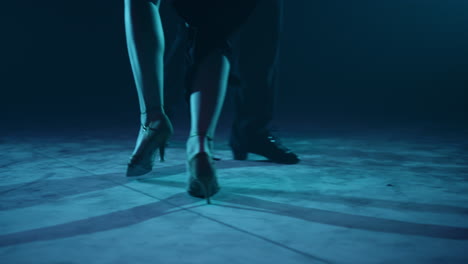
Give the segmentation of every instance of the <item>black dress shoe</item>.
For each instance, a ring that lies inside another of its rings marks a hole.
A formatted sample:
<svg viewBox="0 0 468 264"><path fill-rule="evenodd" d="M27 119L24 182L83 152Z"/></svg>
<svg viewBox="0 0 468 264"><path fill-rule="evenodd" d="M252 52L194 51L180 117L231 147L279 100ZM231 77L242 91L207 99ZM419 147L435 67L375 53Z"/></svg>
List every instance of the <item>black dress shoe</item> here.
<svg viewBox="0 0 468 264"><path fill-rule="evenodd" d="M287 164L297 164L300 160L297 155L287 148L281 144L280 140L276 137L269 133L247 137L242 139L231 137L230 144L233 154L234 160L246 160L248 156L248 153L251 153L263 156L271 161L276 163Z"/></svg>

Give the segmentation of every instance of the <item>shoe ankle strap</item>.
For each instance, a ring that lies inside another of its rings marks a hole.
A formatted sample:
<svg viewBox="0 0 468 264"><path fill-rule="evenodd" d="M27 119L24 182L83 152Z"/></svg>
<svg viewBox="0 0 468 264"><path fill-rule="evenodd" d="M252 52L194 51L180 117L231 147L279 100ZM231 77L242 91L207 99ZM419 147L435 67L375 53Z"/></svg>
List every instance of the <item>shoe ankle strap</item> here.
<svg viewBox="0 0 468 264"><path fill-rule="evenodd" d="M190 138L195 137L204 137L209 141L213 141L213 138L205 134L192 134L188 137Z"/></svg>

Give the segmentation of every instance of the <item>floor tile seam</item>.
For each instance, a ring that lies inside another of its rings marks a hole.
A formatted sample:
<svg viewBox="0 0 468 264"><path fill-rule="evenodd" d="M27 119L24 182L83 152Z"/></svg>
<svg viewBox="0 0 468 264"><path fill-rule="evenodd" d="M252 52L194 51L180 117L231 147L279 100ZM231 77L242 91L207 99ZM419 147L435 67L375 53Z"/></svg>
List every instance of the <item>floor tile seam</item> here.
<svg viewBox="0 0 468 264"><path fill-rule="evenodd" d="M289 251L294 253L315 260L313 261L318 261L318 263L325 263L329 264L333 263L328 260L318 257L308 253L283 244L272 239L270 239L264 236L259 235L249 231L224 222L213 217L207 216L197 212L193 212L193 213L211 221L227 227L231 229L236 231L258 239L273 245Z"/></svg>
<svg viewBox="0 0 468 264"><path fill-rule="evenodd" d="M212 222L215 222L228 228L247 235L256 238L273 245L287 250L296 254L298 254L314 260L320 263L332 263L328 261L299 250L280 243L271 239L258 235L247 230L242 229L229 224L211 217L207 216L187 208L182 207L158 197L140 190L125 185L119 182L113 181L109 179L103 179L104 181L108 181L132 191L139 193L143 195L167 204L174 207L182 210L199 216ZM67 165L94 175L98 176L99 174L72 164L54 157L52 157L39 151L34 151L48 158L54 159Z"/></svg>
<svg viewBox="0 0 468 264"><path fill-rule="evenodd" d="M153 195L129 186L124 185L118 182L115 182L111 180L107 180L123 187L134 191L146 196L153 198L170 205L181 210L181 211L185 211L189 213L194 214L209 221L217 223L230 229L261 240L268 243L273 245L284 249L297 254L301 255L319 262L320 263L332 263L324 259L314 256L310 254L288 246L281 243L243 229L214 218L195 211L190 208L186 208L170 202L158 197Z"/></svg>
<svg viewBox="0 0 468 264"><path fill-rule="evenodd" d="M163 199L154 195L145 192L125 185L119 182L108 179L102 179L102 180L110 182L125 188L132 191L167 204L175 208L177 208L187 212L198 216L208 220L212 222L215 222L228 228L235 231L242 233L251 237L254 237L265 242L284 249L311 259L320 263L332 263L328 261L299 250L288 246L276 241L260 235L253 233L249 231L235 226L224 222L220 220L202 214L192 210L188 208L181 207L176 204L166 201ZM68 162L55 157L51 156L39 151L34 151L41 155L50 159L56 160L67 165L94 175L99 176L99 174L84 168L75 165Z"/></svg>
<svg viewBox="0 0 468 264"><path fill-rule="evenodd" d="M318 263L322 263L331 264L331 262L325 259L318 257L312 255L306 252L288 246L276 241L249 231L235 226L224 222L215 218L207 216L201 213L192 210L192 209L179 206L178 205L164 200L153 195L128 186L122 185L120 183L114 182L115 183L139 193L161 201L181 210L181 211L185 211L189 213L194 214L209 221L217 223L230 229L249 236L256 238L265 242L289 251L302 256L312 259ZM114 181L108 180L112 182Z"/></svg>

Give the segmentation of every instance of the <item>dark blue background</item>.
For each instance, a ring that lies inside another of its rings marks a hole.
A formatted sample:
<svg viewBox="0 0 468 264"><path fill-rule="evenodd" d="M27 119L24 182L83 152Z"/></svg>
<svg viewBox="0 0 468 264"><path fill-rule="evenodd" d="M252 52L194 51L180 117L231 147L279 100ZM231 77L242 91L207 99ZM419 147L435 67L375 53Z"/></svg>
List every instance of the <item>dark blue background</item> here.
<svg viewBox="0 0 468 264"><path fill-rule="evenodd" d="M353 1L341 0L286 0L285 5L284 34L282 39L280 95L277 114L280 118L297 117L307 120L355 120L359 122L392 122L397 123L430 122L463 124L467 121L468 101L468 0L386 0L382 1L362 0ZM123 1L110 0L84 1L19 1L2 3L1 20L2 30L1 59L2 119L7 122L74 120L118 120L122 122L136 119L138 115L137 101L126 51L123 22ZM168 40L172 40L172 26L167 26Z"/></svg>

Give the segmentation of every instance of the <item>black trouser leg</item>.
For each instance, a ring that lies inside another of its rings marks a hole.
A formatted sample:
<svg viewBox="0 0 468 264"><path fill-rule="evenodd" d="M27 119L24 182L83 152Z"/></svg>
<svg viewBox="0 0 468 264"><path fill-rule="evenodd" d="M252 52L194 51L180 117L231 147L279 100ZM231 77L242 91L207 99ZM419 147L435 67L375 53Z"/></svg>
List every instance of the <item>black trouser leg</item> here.
<svg viewBox="0 0 468 264"><path fill-rule="evenodd" d="M243 138L268 131L273 115L275 96L277 72L277 66L279 47L279 39L281 23L282 0L260 0L256 8L245 25L244 25L240 34L240 44L239 70L241 81L241 85L235 91L235 117L234 119L232 139L236 141L242 141Z"/></svg>

